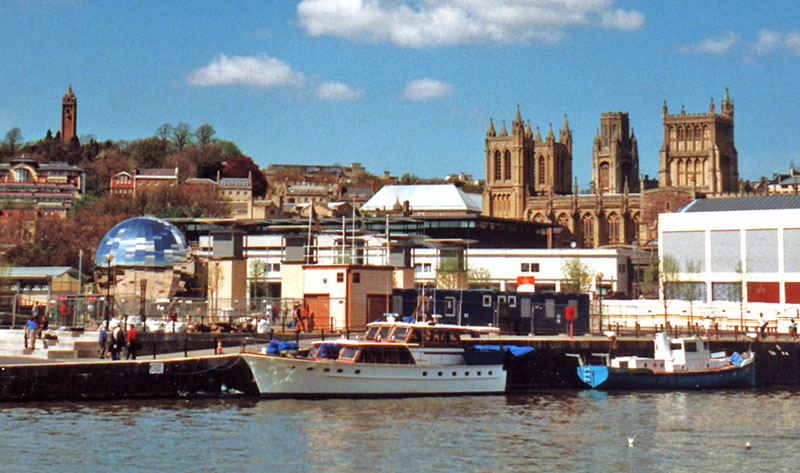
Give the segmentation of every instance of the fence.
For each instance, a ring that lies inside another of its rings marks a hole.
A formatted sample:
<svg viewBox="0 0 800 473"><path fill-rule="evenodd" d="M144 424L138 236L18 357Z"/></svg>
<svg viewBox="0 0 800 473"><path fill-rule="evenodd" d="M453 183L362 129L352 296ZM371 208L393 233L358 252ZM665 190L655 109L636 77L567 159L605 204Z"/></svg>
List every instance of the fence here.
<svg viewBox="0 0 800 473"><path fill-rule="evenodd" d="M755 336L758 329L759 314L763 314L768 323L768 332L775 337L779 334L789 335L792 320L800 322L798 306L781 304L716 302L712 303L690 303L683 301L669 300L666 305L666 315L663 300L605 300L601 301L596 299L591 304L591 332L596 333L611 331L622 334L633 334L667 329L676 334L706 334L707 329L715 334L738 336L747 335Z"/></svg>

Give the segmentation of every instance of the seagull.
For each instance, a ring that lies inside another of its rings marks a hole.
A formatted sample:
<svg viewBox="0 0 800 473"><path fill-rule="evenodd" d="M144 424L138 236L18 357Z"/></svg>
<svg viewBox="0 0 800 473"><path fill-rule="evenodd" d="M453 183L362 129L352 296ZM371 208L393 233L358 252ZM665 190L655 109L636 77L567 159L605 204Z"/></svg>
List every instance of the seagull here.
<svg viewBox="0 0 800 473"><path fill-rule="evenodd" d="M632 437L628 437L628 445L629 447L633 447L637 438L640 435L637 433Z"/></svg>
<svg viewBox="0 0 800 473"><path fill-rule="evenodd" d="M751 449L751 445L749 441L745 443L745 448L746 450L750 450Z"/></svg>

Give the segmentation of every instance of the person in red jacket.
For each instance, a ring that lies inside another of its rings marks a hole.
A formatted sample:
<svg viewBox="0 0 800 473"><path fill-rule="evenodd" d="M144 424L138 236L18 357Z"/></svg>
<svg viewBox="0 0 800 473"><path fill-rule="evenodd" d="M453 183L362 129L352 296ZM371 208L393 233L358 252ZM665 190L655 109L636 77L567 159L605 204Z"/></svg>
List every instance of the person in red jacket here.
<svg viewBox="0 0 800 473"><path fill-rule="evenodd" d="M138 339L137 341L138 334L135 328L134 324L130 324L127 333L127 352L126 359L131 359L135 360L138 349Z"/></svg>

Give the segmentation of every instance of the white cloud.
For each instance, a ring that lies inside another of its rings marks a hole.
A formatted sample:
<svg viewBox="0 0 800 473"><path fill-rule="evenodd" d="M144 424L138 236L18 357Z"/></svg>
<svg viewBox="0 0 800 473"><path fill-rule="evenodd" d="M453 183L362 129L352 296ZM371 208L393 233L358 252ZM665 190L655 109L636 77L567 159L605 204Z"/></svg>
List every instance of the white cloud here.
<svg viewBox="0 0 800 473"><path fill-rule="evenodd" d="M757 33L756 40L749 45L749 52L753 55L766 55L776 53L787 53L800 58L800 32L794 31L784 34L776 31L768 30L762 30Z"/></svg>
<svg viewBox="0 0 800 473"><path fill-rule="evenodd" d="M267 88L282 86L301 86L306 82L303 74L295 71L288 65L279 60L262 54L250 57L230 57L223 55L219 55L208 65L192 72L188 80L191 85L200 86L212 86L241 84Z"/></svg>
<svg viewBox="0 0 800 473"><path fill-rule="evenodd" d="M640 28L644 23L645 17L635 10L627 11L612 8L613 0L302 0L297 9L300 24L311 36L330 35L359 41L378 42L390 42L403 47L420 47L477 43L519 43L531 41L556 42L565 37L564 28L579 26L595 26L628 31Z"/></svg>
<svg viewBox="0 0 800 473"><path fill-rule="evenodd" d="M739 38L734 32L727 31L722 38L718 39L710 38L704 40L698 43L684 45L677 48L677 52L682 53L700 53L718 55L724 54L730 51L733 46L738 42Z"/></svg>
<svg viewBox="0 0 800 473"><path fill-rule="evenodd" d="M316 91L316 95L317 99L325 101L336 101L355 100L361 98L363 95L363 91L351 88L351 87L345 84L336 82L326 82L319 86Z"/></svg>
<svg viewBox="0 0 800 473"><path fill-rule="evenodd" d="M605 28L629 31L637 30L644 24L645 20L644 16L635 10L629 11L619 10L605 11L601 13L601 23Z"/></svg>
<svg viewBox="0 0 800 473"><path fill-rule="evenodd" d="M407 83L403 92L403 97L408 100L417 101L424 101L438 99L452 94L452 86L444 82L431 79L421 79Z"/></svg>

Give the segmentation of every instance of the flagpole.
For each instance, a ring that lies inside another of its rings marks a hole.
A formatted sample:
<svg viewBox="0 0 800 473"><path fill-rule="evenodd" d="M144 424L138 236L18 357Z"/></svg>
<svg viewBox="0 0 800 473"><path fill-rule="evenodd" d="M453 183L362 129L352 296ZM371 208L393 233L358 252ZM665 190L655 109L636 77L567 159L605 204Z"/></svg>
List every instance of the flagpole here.
<svg viewBox="0 0 800 473"><path fill-rule="evenodd" d="M310 264L311 241L312 221L312 217L314 205L314 201L312 198L310 205L309 213L308 228L307 244L306 251L306 264Z"/></svg>

